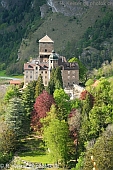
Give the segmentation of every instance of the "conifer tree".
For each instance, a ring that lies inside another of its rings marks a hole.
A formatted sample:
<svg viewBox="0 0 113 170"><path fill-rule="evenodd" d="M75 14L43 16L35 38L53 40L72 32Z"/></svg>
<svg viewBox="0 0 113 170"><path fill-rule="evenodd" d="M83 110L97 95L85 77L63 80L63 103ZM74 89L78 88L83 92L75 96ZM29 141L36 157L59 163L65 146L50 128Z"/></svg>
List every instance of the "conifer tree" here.
<svg viewBox="0 0 113 170"><path fill-rule="evenodd" d="M47 90L49 94L53 94L55 89L55 84L54 80L55 72L55 68L53 68L50 75L50 80L48 84Z"/></svg>
<svg viewBox="0 0 113 170"><path fill-rule="evenodd" d="M61 72L61 68L60 67L56 67L54 80L55 84L55 89L58 89L63 88L63 82Z"/></svg>
<svg viewBox="0 0 113 170"><path fill-rule="evenodd" d="M36 98L43 92L44 88L43 80L41 74L40 74L37 81L35 91L35 98Z"/></svg>
<svg viewBox="0 0 113 170"><path fill-rule="evenodd" d="M55 67L57 68L52 69L49 84L48 82L47 92L48 90L49 94L53 94L56 88L57 89L63 88L63 84L61 72L61 68L59 67Z"/></svg>
<svg viewBox="0 0 113 170"><path fill-rule="evenodd" d="M26 127L26 117L24 108L22 104L22 100L18 98L14 98L10 100L9 103L6 113L5 117L5 121L8 126L9 129L14 132L16 139L18 139L27 133L28 133L28 129Z"/></svg>
<svg viewBox="0 0 113 170"><path fill-rule="evenodd" d="M33 110L33 106L35 102L35 93L36 81L32 81L32 83L31 81L23 91L22 96L22 101L27 115L30 115Z"/></svg>

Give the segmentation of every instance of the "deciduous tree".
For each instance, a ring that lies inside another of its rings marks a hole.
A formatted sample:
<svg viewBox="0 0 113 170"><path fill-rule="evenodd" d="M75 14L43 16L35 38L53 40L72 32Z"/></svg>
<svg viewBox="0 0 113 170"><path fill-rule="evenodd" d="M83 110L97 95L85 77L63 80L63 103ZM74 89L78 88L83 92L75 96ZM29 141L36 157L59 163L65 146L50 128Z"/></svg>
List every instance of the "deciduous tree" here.
<svg viewBox="0 0 113 170"><path fill-rule="evenodd" d="M69 94L66 94L64 90L60 88L61 89L57 89L55 90L53 95L56 103L58 107L58 112L57 116L59 120L67 120L68 115L71 109L70 98L68 95Z"/></svg>
<svg viewBox="0 0 113 170"><path fill-rule="evenodd" d="M42 93L37 97L34 105L34 109L31 115L31 126L36 129L40 128L41 126L40 119L45 117L47 112L49 112L51 107L51 105L55 103L53 98L52 95L51 96L48 92L44 91L42 92L44 93Z"/></svg>
<svg viewBox="0 0 113 170"><path fill-rule="evenodd" d="M109 125L106 130L97 140L93 147L88 150L87 150L84 162L84 165L83 170L89 170L93 168L93 163L91 159L92 154L93 156L93 160L96 164L96 168L100 170L112 170L113 168L113 143L112 145L113 141L113 125Z"/></svg>
<svg viewBox="0 0 113 170"><path fill-rule="evenodd" d="M59 163L64 167L67 163L67 158L68 148L68 144L67 146L69 132L67 123L65 121L61 121L55 118L50 121L49 126L48 125L45 129L44 127L44 139L46 143L47 147L48 149L49 147L51 157L52 157L54 162Z"/></svg>

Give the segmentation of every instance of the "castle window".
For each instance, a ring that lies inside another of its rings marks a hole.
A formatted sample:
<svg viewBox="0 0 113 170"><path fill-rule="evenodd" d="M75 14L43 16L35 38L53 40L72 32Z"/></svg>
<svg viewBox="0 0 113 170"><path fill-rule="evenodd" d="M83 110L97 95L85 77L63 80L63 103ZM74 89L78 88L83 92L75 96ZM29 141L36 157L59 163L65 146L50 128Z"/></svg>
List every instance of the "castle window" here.
<svg viewBox="0 0 113 170"><path fill-rule="evenodd" d="M47 71L45 71L45 74L47 74Z"/></svg>
<svg viewBox="0 0 113 170"><path fill-rule="evenodd" d="M68 79L70 79L70 76L68 76Z"/></svg>
<svg viewBox="0 0 113 170"><path fill-rule="evenodd" d="M41 71L41 74L43 74L43 71Z"/></svg>
<svg viewBox="0 0 113 170"><path fill-rule="evenodd" d="M68 71L68 74L70 74L70 71Z"/></svg>
<svg viewBox="0 0 113 170"><path fill-rule="evenodd" d="M45 49L45 52L47 52L47 49Z"/></svg>
<svg viewBox="0 0 113 170"><path fill-rule="evenodd" d="M32 79L32 76L30 76L30 79Z"/></svg>
<svg viewBox="0 0 113 170"><path fill-rule="evenodd" d="M51 62L52 64L52 59Z"/></svg>
<svg viewBox="0 0 113 170"><path fill-rule="evenodd" d="M72 76L73 79L75 79L75 76Z"/></svg>
<svg viewBox="0 0 113 170"><path fill-rule="evenodd" d="M36 67L36 71L38 68L39 67Z"/></svg>

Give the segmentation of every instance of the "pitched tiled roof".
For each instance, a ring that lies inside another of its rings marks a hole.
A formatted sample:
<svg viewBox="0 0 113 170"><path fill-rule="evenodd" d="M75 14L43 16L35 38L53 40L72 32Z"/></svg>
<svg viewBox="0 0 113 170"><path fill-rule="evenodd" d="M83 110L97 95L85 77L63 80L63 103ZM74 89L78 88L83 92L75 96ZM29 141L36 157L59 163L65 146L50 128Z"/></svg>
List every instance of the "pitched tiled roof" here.
<svg viewBox="0 0 113 170"><path fill-rule="evenodd" d="M37 64L25 63L24 66L24 70L34 70L34 66Z"/></svg>
<svg viewBox="0 0 113 170"><path fill-rule="evenodd" d="M54 41L46 35L47 36L44 36L41 40L40 38L39 42L50 42L54 43Z"/></svg>
<svg viewBox="0 0 113 170"><path fill-rule="evenodd" d="M39 66L40 70L44 70L48 69L48 63L41 62L43 63L37 64L25 63L24 66L24 70L34 70L34 66L37 66L35 65Z"/></svg>
<svg viewBox="0 0 113 170"><path fill-rule="evenodd" d="M59 63L59 66L62 66L64 70L79 70L79 67L78 63L75 62L71 63L63 61L63 63L60 59L58 63Z"/></svg>
<svg viewBox="0 0 113 170"><path fill-rule="evenodd" d="M12 80L11 79L10 84L16 85L20 85L21 83L21 81L17 80Z"/></svg>

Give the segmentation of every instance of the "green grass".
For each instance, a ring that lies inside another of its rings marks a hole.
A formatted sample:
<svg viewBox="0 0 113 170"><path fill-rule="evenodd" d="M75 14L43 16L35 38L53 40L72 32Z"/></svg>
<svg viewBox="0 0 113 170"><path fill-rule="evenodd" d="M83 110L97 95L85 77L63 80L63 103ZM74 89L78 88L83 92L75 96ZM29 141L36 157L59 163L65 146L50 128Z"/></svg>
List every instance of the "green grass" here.
<svg viewBox="0 0 113 170"><path fill-rule="evenodd" d="M19 79L23 79L25 77L22 75L18 75L16 76L11 76L11 77Z"/></svg>
<svg viewBox="0 0 113 170"><path fill-rule="evenodd" d="M35 137L31 136L29 138L23 139L22 143L21 144L21 148L18 154L19 157L23 160L30 162L40 162L44 164L45 163L53 163L53 162L48 154L46 154L46 150L43 142L42 139L39 139L34 136ZM21 150L22 149L24 150Z"/></svg>
<svg viewBox="0 0 113 170"><path fill-rule="evenodd" d="M6 76L6 71L4 70L2 71L0 71L0 76Z"/></svg>
<svg viewBox="0 0 113 170"><path fill-rule="evenodd" d="M22 75L13 75L15 76L10 75L6 75L6 71L4 70L2 71L0 71L0 77L7 77L8 80L10 76L10 78L12 78L23 79L25 77Z"/></svg>
<svg viewBox="0 0 113 170"><path fill-rule="evenodd" d="M20 158L23 160L30 162L39 162L44 164L45 163L53 163L53 162L50 157L49 155L45 154L39 154L38 151L36 152L24 152L23 154L19 154Z"/></svg>

